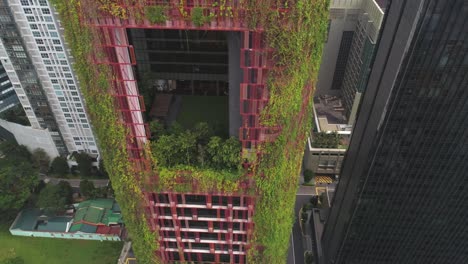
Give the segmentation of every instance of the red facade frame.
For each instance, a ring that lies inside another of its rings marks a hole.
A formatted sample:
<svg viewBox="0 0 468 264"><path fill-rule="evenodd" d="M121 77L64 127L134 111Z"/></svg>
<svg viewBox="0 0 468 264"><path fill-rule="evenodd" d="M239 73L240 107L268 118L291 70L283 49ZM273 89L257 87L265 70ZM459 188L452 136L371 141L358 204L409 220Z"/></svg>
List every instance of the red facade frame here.
<svg viewBox="0 0 468 264"><path fill-rule="evenodd" d="M202 30L231 31L241 32L240 66L244 77L240 86L240 113L242 122L238 132L243 149L248 149L257 155L261 154L257 148L261 142L274 140L281 129L262 126L261 115L269 100L267 77L273 66L272 51L266 44L264 32L260 29L250 30L245 19L246 10L240 1L226 1L229 8L236 15L220 16L221 8L213 5L216 0L154 1L148 0L138 4L129 5L124 1L114 1L124 8L129 17L125 19L118 18L102 13L86 21L96 36L96 49L93 59L94 63L108 65L111 70L111 75L108 79L112 83L110 94L114 97L115 109L119 114L120 120L128 129L127 150L137 176L143 173L152 174L151 162L145 150L145 144L150 135L147 124L143 122L142 113L145 109L142 98L139 94L132 68L136 63L133 47L129 44L126 32L126 28ZM156 193L149 190L144 192L146 203L144 207L148 223L152 231L159 233L159 249L155 254L165 263L180 262L245 263L250 239L253 233L254 225L253 221L255 197L245 193L253 184L251 179L241 183L241 191L236 194L210 193L196 192L197 186L193 183L193 193L167 192ZM169 4L168 19L164 25L151 24L147 19L136 19L134 14L143 10L141 3L148 5ZM203 8L206 15L213 11L217 17L208 24L198 27L184 17L183 12L190 16L192 10L195 5ZM158 184L156 174L147 184ZM89 12L95 12L95 4L89 2ZM201 202L190 201L191 197L203 197ZM208 212L211 217L204 217Z"/></svg>

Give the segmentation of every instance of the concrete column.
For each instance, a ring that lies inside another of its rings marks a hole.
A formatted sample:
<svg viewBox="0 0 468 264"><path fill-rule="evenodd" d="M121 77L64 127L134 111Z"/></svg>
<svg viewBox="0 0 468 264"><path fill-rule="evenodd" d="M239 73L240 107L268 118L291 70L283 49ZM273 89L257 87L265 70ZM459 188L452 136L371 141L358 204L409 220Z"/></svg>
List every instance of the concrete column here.
<svg viewBox="0 0 468 264"><path fill-rule="evenodd" d="M241 38L240 34L237 32L228 32L227 35L228 44L229 66L228 74L229 78L229 136L239 137L239 129L241 125L240 106L240 85L242 78L242 72L240 66L240 60Z"/></svg>

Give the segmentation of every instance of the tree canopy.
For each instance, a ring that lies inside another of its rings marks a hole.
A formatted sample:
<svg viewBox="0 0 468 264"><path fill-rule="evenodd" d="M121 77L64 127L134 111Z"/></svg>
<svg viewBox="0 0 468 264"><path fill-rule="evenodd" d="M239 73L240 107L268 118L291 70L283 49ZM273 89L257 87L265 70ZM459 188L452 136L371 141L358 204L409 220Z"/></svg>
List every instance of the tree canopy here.
<svg viewBox="0 0 468 264"><path fill-rule="evenodd" d="M32 160L32 155L30 151L28 150L26 146L22 145L18 145L17 143L9 141L5 141L0 143L0 152L4 155L6 159L20 161L26 161L31 162Z"/></svg>
<svg viewBox="0 0 468 264"><path fill-rule="evenodd" d="M59 192L61 196L66 198L66 204L71 204L73 201L73 190L69 182L65 181L60 181L57 185L58 192Z"/></svg>
<svg viewBox="0 0 468 264"><path fill-rule="evenodd" d="M78 169L80 173L80 175L84 177L88 177L91 176L92 172L92 164L91 157L86 153L76 153L74 156L78 165Z"/></svg>
<svg viewBox="0 0 468 264"><path fill-rule="evenodd" d="M23 108L19 103L18 105L11 108L5 111L0 113L0 119L3 119L7 121L19 124L25 126L30 126L30 123Z"/></svg>
<svg viewBox="0 0 468 264"><path fill-rule="evenodd" d="M158 138L166 133L166 131L163 124L159 121L158 120L154 120L150 122L149 123L149 128L151 132L151 137L154 139L158 139Z"/></svg>
<svg viewBox="0 0 468 264"><path fill-rule="evenodd" d="M169 128L167 133L165 133L152 142L151 146L153 155L157 161L159 166L164 167L171 167L179 165L189 165L203 167L208 167L216 169L236 169L240 165L241 157L241 146L239 140L233 137L226 139L217 136L213 136L213 130L205 123L199 123L191 130L185 130L178 125L174 125Z"/></svg>
<svg viewBox="0 0 468 264"><path fill-rule="evenodd" d="M39 195L38 202L38 206L45 209L49 211L56 212L64 209L67 204L68 200L68 198L63 195L66 191L62 189L64 187L59 185L54 185L48 184L41 192Z"/></svg>
<svg viewBox="0 0 468 264"><path fill-rule="evenodd" d="M68 160L64 157L55 157L51 164L51 168L50 169L52 173L59 175L65 175L69 173L70 171L67 161Z"/></svg>
<svg viewBox="0 0 468 264"><path fill-rule="evenodd" d="M94 198L96 194L96 189L93 182L85 179L80 182L80 192L82 196L89 198Z"/></svg>
<svg viewBox="0 0 468 264"><path fill-rule="evenodd" d="M11 163L2 161L0 164L0 210L15 209L20 209L33 190L38 183L38 175L37 170L35 170L29 162L23 161L15 163Z"/></svg>
<svg viewBox="0 0 468 264"><path fill-rule="evenodd" d="M38 170L33 167L31 161L31 155L25 146L19 146L11 142L2 142L0 145L0 153L3 153L0 157L0 210L17 209L21 208L38 183Z"/></svg>
<svg viewBox="0 0 468 264"><path fill-rule="evenodd" d="M43 148L37 148L32 152L32 156L33 166L38 169L42 173L46 173L49 169L50 162L50 158Z"/></svg>
<svg viewBox="0 0 468 264"><path fill-rule="evenodd" d="M314 133L312 142L312 146L318 148L338 148L338 147L340 143L340 135L339 135L335 132L329 133L321 132L317 132L319 133Z"/></svg>
<svg viewBox="0 0 468 264"><path fill-rule="evenodd" d="M210 141L208 142L207 149L211 161L212 167L219 169L225 168L230 169L235 169L240 163L241 158L240 153L241 146L239 142L236 138L232 137L226 140L219 137L215 136L210 138Z"/></svg>

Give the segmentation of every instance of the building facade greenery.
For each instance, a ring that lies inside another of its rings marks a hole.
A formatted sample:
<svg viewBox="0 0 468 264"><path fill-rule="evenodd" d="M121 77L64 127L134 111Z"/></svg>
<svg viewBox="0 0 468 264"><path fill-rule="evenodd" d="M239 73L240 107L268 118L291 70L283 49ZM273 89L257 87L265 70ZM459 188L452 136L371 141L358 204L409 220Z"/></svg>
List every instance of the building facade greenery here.
<svg viewBox="0 0 468 264"><path fill-rule="evenodd" d="M287 13L278 12L265 7L265 3L271 5L272 1L264 1L251 2L253 13L249 15L256 18L250 24L259 23L264 26L267 36L267 41L274 50L274 57L277 67L269 76L268 87L270 94L269 104L264 111L263 123L268 125L281 127L281 132L274 142L263 144L262 149L264 154L258 164L256 172L256 187L259 194L254 217L255 226L253 246L264 250L249 250L248 263L285 263L289 238L295 217L293 212L300 169L307 132L311 130L313 88L316 82L321 59L322 50L327 30L329 0L297 0L289 7L290 1L284 1L283 7L288 9Z"/></svg>
<svg viewBox="0 0 468 264"><path fill-rule="evenodd" d="M266 41L274 51L275 68L270 71L267 84L270 96L268 106L262 111L262 125L273 128L280 128L280 133L274 141L262 144L255 150L263 154L258 158L243 156L255 164L248 169L255 179L255 187L246 191L239 188L244 173L243 168L239 168L236 173L229 169L225 170L208 166L194 166L199 160L190 161L191 157L186 156L189 162L157 167L164 162L173 162L151 154L151 146L146 146L159 179L156 190L193 191L202 192L216 190L230 193L239 192L249 192L257 195L254 218L255 226L251 247L248 252L248 263L285 263L289 237L294 220L293 207L307 131L311 130L312 110L312 96L321 59L322 49L327 29L328 11L328 0L305 0L287 1L267 0L245 1L248 10L246 19L252 30L262 30L266 35ZM126 146L127 130L120 122L114 107L109 80L115 78L107 66L92 63L93 39L92 29L79 22L83 18L81 2L77 0L52 0L62 17L62 24L66 30L66 38L72 49L75 60L75 66L99 142L101 152L115 192L116 198L122 209L126 225L132 237L135 252L140 263L158 263L153 254L158 248L157 234L150 231L142 207L144 203L143 186L134 177L146 177L134 170L129 160ZM100 10L107 11L115 17L124 19L133 15L115 5L117 1L106 0ZM210 138L206 146L206 155L217 156L225 150L218 148L210 154L210 141L213 146L223 144L219 139ZM218 4L223 7L223 14L229 19L238 15L229 6L227 0L222 0ZM163 12L154 9L153 23L162 23ZM188 153L200 151L192 145L183 149ZM221 165L225 161L212 159L206 158L209 163ZM179 7L184 18L188 18L182 1ZM143 9L134 13L136 21L144 12L144 4ZM201 22L201 12L191 19ZM190 143L194 142L193 137L186 136ZM194 182L197 187L193 190Z"/></svg>
<svg viewBox="0 0 468 264"><path fill-rule="evenodd" d="M81 23L82 15L82 1L76 0L51 0L60 15L62 24L65 29L66 40L71 48L75 61L74 68L78 75L81 85L81 90L86 100L88 109L96 135L99 140L99 145L104 162L111 181L115 196L125 218L126 227L130 233L136 255L142 263L154 263L154 252L158 249L157 234L149 229L143 209L144 199L142 188L134 178L138 175L133 168L133 164L129 160L126 146L128 131L119 120L114 104L110 89L111 84L108 80L115 78L108 67L104 65L91 63L91 58L94 51L93 38L97 36L93 34L92 29ZM117 8L117 12L123 13ZM112 3L108 6L112 8Z"/></svg>

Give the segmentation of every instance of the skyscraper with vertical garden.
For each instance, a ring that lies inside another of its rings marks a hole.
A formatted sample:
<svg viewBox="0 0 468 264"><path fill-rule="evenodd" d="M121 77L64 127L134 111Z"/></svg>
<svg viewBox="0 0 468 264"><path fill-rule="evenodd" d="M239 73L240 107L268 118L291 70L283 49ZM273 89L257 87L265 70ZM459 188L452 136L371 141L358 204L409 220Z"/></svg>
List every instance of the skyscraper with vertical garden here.
<svg viewBox="0 0 468 264"><path fill-rule="evenodd" d="M138 260L144 263L202 262L209 263L285 263L291 228L294 220L293 209L306 135L310 130L313 93L327 27L328 1L224 0L147 0L53 0L75 58L75 64L104 159Z"/></svg>

